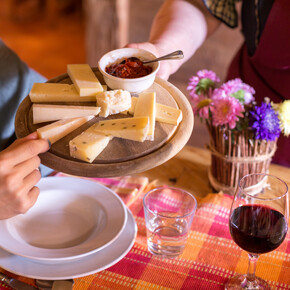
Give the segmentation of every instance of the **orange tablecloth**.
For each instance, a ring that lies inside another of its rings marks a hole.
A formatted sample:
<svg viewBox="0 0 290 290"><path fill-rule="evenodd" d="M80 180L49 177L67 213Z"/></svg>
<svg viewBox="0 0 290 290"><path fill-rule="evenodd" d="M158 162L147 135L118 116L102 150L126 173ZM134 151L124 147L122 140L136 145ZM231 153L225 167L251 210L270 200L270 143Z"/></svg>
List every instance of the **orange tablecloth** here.
<svg viewBox="0 0 290 290"><path fill-rule="evenodd" d="M173 259L164 259L153 256L147 249L146 242L146 233L142 201L143 193L154 186L154 183L148 184L148 177L120 177L118 178L102 178L90 179L103 184L111 188L120 195L133 214L138 226L138 234L133 247L130 251L120 262L109 268L93 275L75 279L74 290L99 289L222 289L225 282L234 274L246 272L248 259L247 254L236 245L231 238L228 227L228 218L232 197L221 193L217 194L210 194L204 198L197 198L198 206L184 253L180 257ZM261 256L258 261L256 274L267 281L274 289L290 289L290 240L288 232L286 239L277 250ZM30 278L22 277L3 271L8 275L32 285L34 281ZM1 284L0 284L0 289L11 289Z"/></svg>

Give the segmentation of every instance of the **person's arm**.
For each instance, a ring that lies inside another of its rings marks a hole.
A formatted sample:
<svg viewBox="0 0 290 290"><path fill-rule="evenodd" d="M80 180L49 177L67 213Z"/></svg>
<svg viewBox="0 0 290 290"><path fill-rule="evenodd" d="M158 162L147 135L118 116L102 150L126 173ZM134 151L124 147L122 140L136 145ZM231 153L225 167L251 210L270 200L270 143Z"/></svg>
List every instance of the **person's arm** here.
<svg viewBox="0 0 290 290"><path fill-rule="evenodd" d="M184 60L162 61L158 75L165 79L178 70L181 65L191 58L198 48L202 45L206 38L214 32L221 22L210 14L204 5L201 0L192 1L178 0L166 0L161 7L154 19L151 29L149 42L141 43L132 43L127 46L130 47L136 47L145 49L150 51L157 56L165 55L176 50L182 50L184 53Z"/></svg>
<svg viewBox="0 0 290 290"><path fill-rule="evenodd" d="M15 140L9 147L0 152L0 219L6 219L25 212L33 206L36 201L39 194L39 190L35 185L41 179L41 174L39 170L40 162L39 154L49 150L49 144L47 140L41 139L37 139L37 133L32 133L24 138Z"/></svg>

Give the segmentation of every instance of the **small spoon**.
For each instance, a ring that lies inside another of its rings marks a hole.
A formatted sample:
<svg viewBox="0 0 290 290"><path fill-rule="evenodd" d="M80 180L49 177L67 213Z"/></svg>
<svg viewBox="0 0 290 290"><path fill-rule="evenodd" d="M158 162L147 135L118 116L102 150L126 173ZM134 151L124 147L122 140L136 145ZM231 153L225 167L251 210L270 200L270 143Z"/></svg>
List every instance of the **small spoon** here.
<svg viewBox="0 0 290 290"><path fill-rule="evenodd" d="M176 59L182 59L184 56L182 51L180 50L178 50L171 53L158 58L152 60L142 61L139 59L135 57L129 57L128 60L133 61L139 61L143 63L144 64L146 64L154 62L163 60ZM124 60L119 64L125 64L126 60Z"/></svg>
<svg viewBox="0 0 290 290"><path fill-rule="evenodd" d="M142 61L143 64L146 64L154 62L163 60L176 59L183 59L184 57L183 52L180 50L176 50L178 51L175 51L171 53L160 57L155 59L146 61Z"/></svg>

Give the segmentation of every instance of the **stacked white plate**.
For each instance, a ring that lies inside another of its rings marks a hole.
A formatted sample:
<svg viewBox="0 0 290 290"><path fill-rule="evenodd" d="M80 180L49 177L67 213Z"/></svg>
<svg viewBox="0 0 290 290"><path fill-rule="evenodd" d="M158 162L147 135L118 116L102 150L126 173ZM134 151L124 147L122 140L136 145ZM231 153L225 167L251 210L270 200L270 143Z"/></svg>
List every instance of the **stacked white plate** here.
<svg viewBox="0 0 290 290"><path fill-rule="evenodd" d="M40 194L36 203L26 214L0 221L0 266L5 269L16 274L37 279L48 279L55 280L75 278L98 272L112 266L123 258L129 251L133 245L137 232L137 228L134 218L117 194L111 190L93 181L70 177L48 177L42 179L37 185L40 189Z"/></svg>

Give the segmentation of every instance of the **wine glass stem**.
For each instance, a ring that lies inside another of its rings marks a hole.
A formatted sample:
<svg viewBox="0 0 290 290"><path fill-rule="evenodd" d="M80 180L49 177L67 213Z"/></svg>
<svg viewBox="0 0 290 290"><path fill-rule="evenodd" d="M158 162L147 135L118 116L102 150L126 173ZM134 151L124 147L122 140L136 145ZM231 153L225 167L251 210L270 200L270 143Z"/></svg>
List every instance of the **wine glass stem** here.
<svg viewBox="0 0 290 290"><path fill-rule="evenodd" d="M257 261L259 256L254 254L248 254L249 260L248 266L247 279L249 281L254 281L255 279L255 274Z"/></svg>

